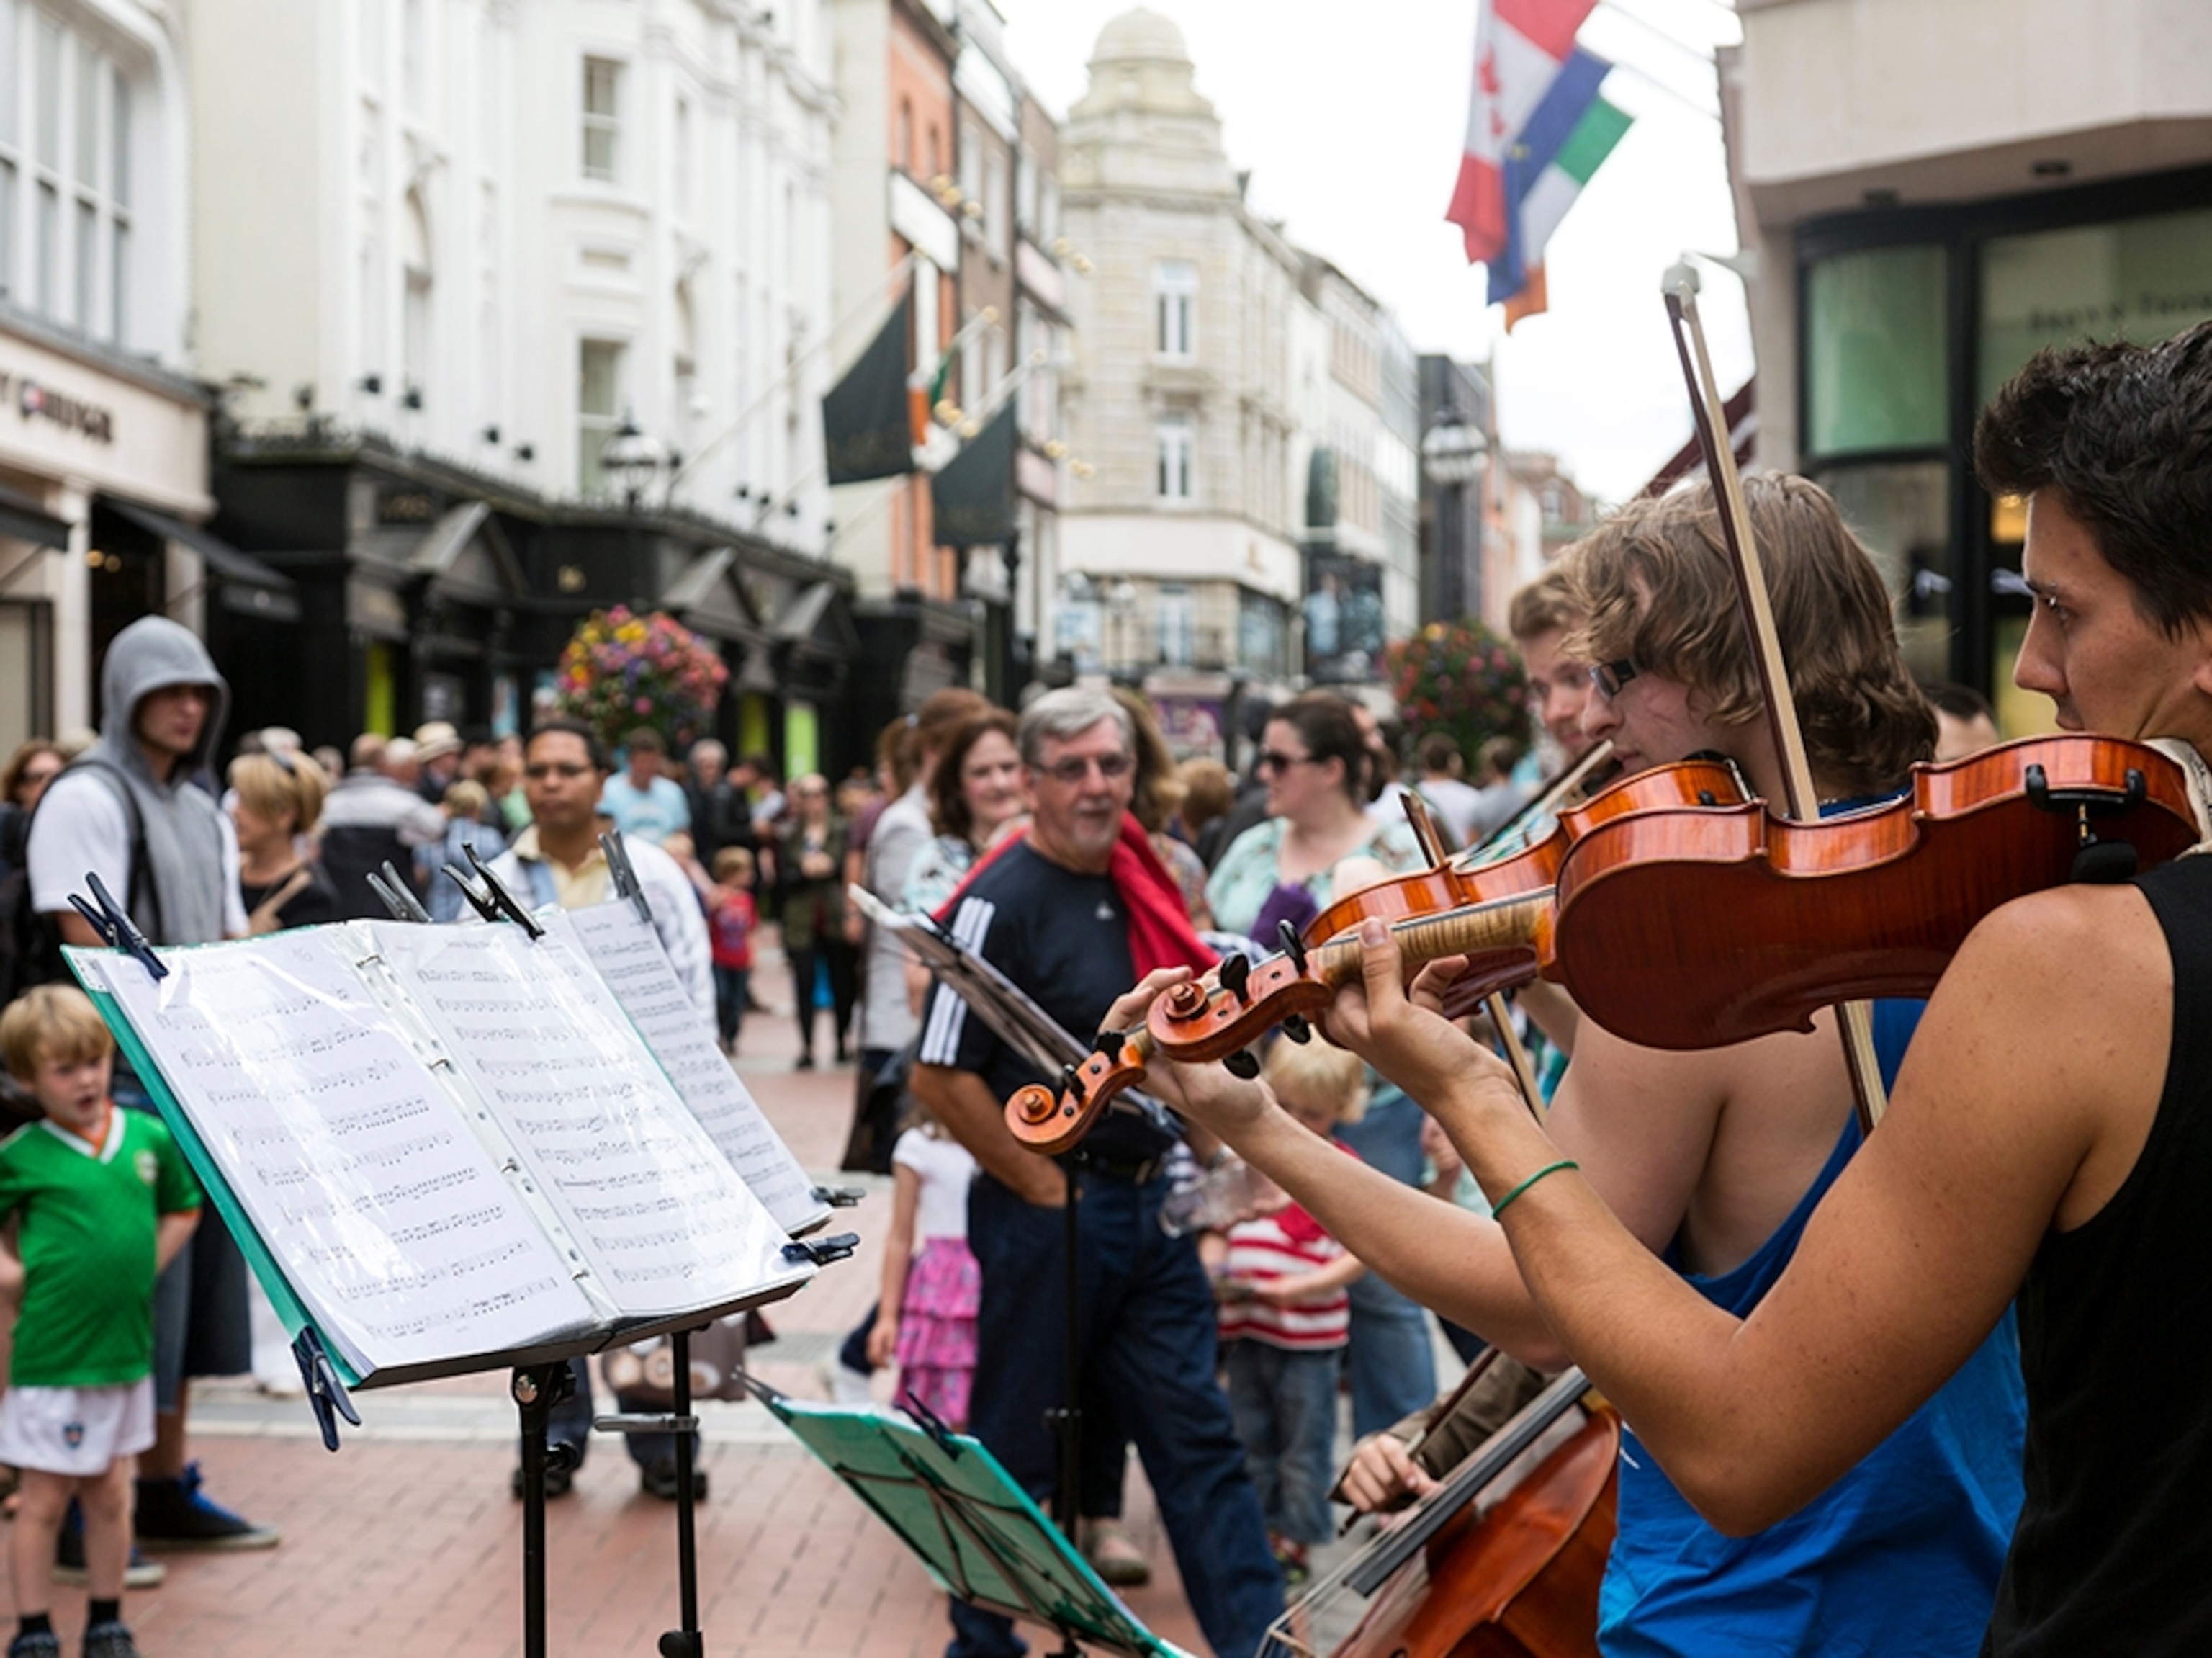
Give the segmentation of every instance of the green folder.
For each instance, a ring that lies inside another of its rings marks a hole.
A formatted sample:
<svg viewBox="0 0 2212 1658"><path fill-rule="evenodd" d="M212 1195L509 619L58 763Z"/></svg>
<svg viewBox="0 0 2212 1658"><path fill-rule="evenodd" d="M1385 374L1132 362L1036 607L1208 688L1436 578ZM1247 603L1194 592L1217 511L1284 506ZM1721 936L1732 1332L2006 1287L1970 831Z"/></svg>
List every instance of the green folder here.
<svg viewBox="0 0 2212 1658"><path fill-rule="evenodd" d="M921 1425L871 1406L842 1406L793 1399L754 1381L751 1390L780 1420L906 1543L949 1595L979 1608L1045 1624L1077 1641L1137 1658L1188 1658L1146 1628L981 1443L973 1437Z"/></svg>

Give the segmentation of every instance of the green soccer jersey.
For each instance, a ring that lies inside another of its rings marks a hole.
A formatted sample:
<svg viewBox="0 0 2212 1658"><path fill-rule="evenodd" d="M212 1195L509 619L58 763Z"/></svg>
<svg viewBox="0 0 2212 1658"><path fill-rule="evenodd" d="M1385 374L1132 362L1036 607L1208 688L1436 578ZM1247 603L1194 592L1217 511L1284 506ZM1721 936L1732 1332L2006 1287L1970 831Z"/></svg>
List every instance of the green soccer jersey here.
<svg viewBox="0 0 2212 1658"><path fill-rule="evenodd" d="M112 1107L104 1143L97 1148L45 1120L23 1127L0 1144L0 1219L19 1217L18 1242L27 1276L22 1308L15 1328L10 1378L13 1385L92 1387L132 1383L151 1373L157 1217L200 1207L202 1194L166 1125L149 1115Z"/></svg>

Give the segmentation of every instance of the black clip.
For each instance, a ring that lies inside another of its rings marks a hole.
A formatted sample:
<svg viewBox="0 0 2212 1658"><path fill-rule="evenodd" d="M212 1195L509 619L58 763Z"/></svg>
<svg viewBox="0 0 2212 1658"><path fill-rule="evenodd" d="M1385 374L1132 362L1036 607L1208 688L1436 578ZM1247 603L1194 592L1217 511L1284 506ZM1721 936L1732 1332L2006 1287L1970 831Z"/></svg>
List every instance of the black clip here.
<svg viewBox="0 0 2212 1658"><path fill-rule="evenodd" d="M463 849L474 871L474 879L450 862L443 867L460 887L465 899L485 922L511 921L523 927L533 940L542 937L545 930L491 872L471 841Z"/></svg>
<svg viewBox="0 0 2212 1658"><path fill-rule="evenodd" d="M807 1262L819 1267L848 1258L856 1251L860 1240L857 1234L843 1233L810 1240L793 1240L782 1245L783 1259L793 1263Z"/></svg>
<svg viewBox="0 0 2212 1658"><path fill-rule="evenodd" d="M70 893L70 903L107 944L132 956L156 979L167 976L169 969L156 957L144 935L137 928L125 911L116 901L97 874L88 872L86 879L98 909L77 894Z"/></svg>
<svg viewBox="0 0 2212 1658"><path fill-rule="evenodd" d="M863 1189L849 1186L815 1186L811 1191L815 1200L833 1208L846 1208L857 1206L866 1196Z"/></svg>
<svg viewBox="0 0 2212 1658"><path fill-rule="evenodd" d="M341 1448L337 1417L341 1417L357 1428L362 1420L353 1405L319 1337L313 1326L304 1326L290 1344L325 1448L334 1454Z"/></svg>
<svg viewBox="0 0 2212 1658"><path fill-rule="evenodd" d="M939 1417L909 1389L903 1393L898 1401L899 1406L949 1459L957 1460L962 1454L963 1448L957 1443L952 1429Z"/></svg>
<svg viewBox="0 0 2212 1658"><path fill-rule="evenodd" d="M410 885L402 878L388 858L382 863L381 872L371 871L365 875L366 881L397 921L427 924L433 919L414 893Z"/></svg>
<svg viewBox="0 0 2212 1658"><path fill-rule="evenodd" d="M611 829L599 836L599 843L608 863L611 888L616 899L631 901L640 919L651 925L653 919L652 910L629 856L619 829Z"/></svg>

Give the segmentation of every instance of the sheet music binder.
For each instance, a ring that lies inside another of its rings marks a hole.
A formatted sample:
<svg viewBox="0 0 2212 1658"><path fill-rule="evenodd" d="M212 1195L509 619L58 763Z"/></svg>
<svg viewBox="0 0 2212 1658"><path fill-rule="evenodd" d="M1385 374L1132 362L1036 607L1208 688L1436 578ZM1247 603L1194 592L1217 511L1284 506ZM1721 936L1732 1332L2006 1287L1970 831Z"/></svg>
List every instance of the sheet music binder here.
<svg viewBox="0 0 2212 1658"><path fill-rule="evenodd" d="M64 955L104 1015L291 1332L314 1328L346 1384L374 1387L558 1358L698 1324L792 1293L815 1271L690 1112L614 995L569 933L533 939L518 927L439 927L356 921L218 944L155 949L161 978L122 950L66 949Z"/></svg>

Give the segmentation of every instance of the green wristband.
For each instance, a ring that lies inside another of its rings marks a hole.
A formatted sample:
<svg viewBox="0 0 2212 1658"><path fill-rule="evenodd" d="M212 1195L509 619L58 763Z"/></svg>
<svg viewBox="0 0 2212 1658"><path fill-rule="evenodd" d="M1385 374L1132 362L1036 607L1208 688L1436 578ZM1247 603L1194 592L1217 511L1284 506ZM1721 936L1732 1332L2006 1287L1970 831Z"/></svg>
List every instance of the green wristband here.
<svg viewBox="0 0 2212 1658"><path fill-rule="evenodd" d="M1563 1159L1540 1167L1514 1187L1492 1208L1492 1217L1495 1219L1501 1216L1509 1205L1522 1195L1547 1177L1559 1171L1578 1168L1578 1164L1571 1159Z"/></svg>

